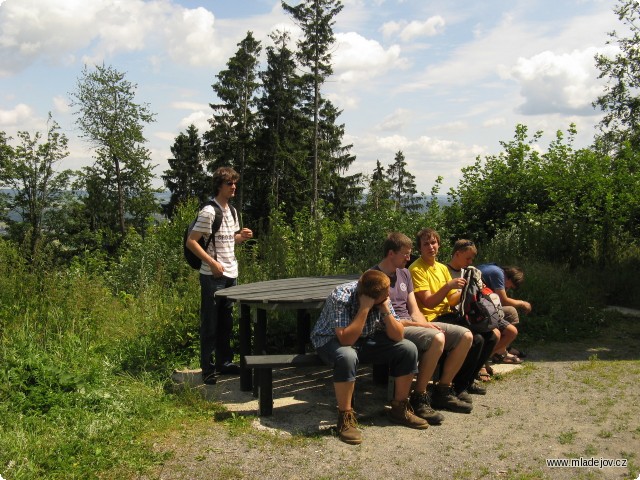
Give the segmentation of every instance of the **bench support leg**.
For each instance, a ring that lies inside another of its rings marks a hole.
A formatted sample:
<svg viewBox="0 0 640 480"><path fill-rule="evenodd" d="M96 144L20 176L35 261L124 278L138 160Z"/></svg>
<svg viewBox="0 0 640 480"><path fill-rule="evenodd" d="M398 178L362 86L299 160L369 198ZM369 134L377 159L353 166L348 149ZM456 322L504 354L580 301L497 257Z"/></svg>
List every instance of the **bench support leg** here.
<svg viewBox="0 0 640 480"><path fill-rule="evenodd" d="M268 416L272 415L273 407L272 375L272 368L255 369L259 371L258 386L258 416Z"/></svg>
<svg viewBox="0 0 640 480"><path fill-rule="evenodd" d="M241 358L251 354L251 316L250 307L245 304L240 304L239 337L239 346ZM240 381L240 387L241 391L252 391L253 387L252 380L252 373L251 369L244 367L243 362L241 362Z"/></svg>

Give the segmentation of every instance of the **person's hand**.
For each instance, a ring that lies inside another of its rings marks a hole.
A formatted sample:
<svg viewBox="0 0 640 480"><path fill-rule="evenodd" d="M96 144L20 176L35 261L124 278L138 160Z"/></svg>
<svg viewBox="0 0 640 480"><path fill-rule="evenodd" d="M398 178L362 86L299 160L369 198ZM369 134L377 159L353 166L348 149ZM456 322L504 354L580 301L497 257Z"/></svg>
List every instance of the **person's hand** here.
<svg viewBox="0 0 640 480"><path fill-rule="evenodd" d="M461 278L455 278L450 281L447 285L448 285L450 290L455 289L462 289L465 284L466 284L466 280L464 278L460 277Z"/></svg>
<svg viewBox="0 0 640 480"><path fill-rule="evenodd" d="M377 307L379 311L383 316L391 312L390 307L389 297L387 297L383 302L377 305Z"/></svg>
<svg viewBox="0 0 640 480"><path fill-rule="evenodd" d="M210 268L214 277L214 278L218 278L224 275L224 266L213 258L209 263Z"/></svg>
<svg viewBox="0 0 640 480"><path fill-rule="evenodd" d="M247 228L242 228L240 232L239 231L242 241L245 241L253 237L253 231Z"/></svg>
<svg viewBox="0 0 640 480"><path fill-rule="evenodd" d="M427 325L425 325L425 328L432 328L438 330L439 332L443 332L443 330L441 328L434 324L430 322L427 322Z"/></svg>
<svg viewBox="0 0 640 480"><path fill-rule="evenodd" d="M525 301L522 301L522 308L525 313L527 313L527 314L531 312L532 308L530 303Z"/></svg>
<svg viewBox="0 0 640 480"><path fill-rule="evenodd" d="M375 305L375 299L366 295L363 294L359 296L359 298L360 306L369 310Z"/></svg>

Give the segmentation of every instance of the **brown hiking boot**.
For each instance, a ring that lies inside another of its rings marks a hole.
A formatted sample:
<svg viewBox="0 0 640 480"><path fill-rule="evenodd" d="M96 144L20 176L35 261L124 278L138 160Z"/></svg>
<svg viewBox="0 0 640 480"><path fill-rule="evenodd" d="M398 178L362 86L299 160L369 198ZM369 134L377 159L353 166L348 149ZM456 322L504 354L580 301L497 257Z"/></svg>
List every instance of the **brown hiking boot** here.
<svg viewBox="0 0 640 480"><path fill-rule="evenodd" d="M415 414L421 418L425 419L431 425L439 425L444 421L444 416L440 413L435 411L431 406L431 400L429 394L426 392L419 393L415 391L410 395L410 404Z"/></svg>
<svg viewBox="0 0 640 480"><path fill-rule="evenodd" d="M361 432L358 430L354 410L348 410L346 411L339 411L338 423L337 424L337 429L340 440L348 444L356 445L362 443L362 437Z"/></svg>
<svg viewBox="0 0 640 480"><path fill-rule="evenodd" d="M400 401L392 400L391 405L391 409L388 413L388 417L392 422L416 429L426 429L429 425L427 421L415 415L408 399Z"/></svg>
<svg viewBox="0 0 640 480"><path fill-rule="evenodd" d="M431 400L431 405L433 408L446 410L459 413L470 413L474 407L471 404L464 401L457 397L452 385L438 384L435 388Z"/></svg>

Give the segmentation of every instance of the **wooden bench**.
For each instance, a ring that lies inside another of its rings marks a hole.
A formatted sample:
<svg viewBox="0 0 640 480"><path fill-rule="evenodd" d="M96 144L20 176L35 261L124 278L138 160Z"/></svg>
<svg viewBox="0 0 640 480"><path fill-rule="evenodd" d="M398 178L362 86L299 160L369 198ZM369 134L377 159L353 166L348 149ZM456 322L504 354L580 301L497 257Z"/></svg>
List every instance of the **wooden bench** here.
<svg viewBox="0 0 640 480"><path fill-rule="evenodd" d="M273 368L296 367L326 366L317 354L278 354L274 355L248 355L244 357L244 366L258 371L256 381L258 400L258 416L268 416L272 414L273 410L273 381L272 372ZM387 365L377 364L373 364L373 378L376 383L388 383L389 388L392 388L388 374L388 369Z"/></svg>

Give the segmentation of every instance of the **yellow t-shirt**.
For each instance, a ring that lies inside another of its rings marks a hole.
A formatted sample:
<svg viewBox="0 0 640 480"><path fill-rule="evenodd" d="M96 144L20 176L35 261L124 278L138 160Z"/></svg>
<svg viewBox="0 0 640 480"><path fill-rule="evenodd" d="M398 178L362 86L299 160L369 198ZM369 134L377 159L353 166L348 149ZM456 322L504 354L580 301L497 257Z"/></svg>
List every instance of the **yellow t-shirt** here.
<svg viewBox="0 0 640 480"><path fill-rule="evenodd" d="M414 288L414 292L418 292L427 290L432 294L436 292L453 279L452 278L445 264L437 262L432 266L428 265L420 256L409 268L411 275ZM451 312L451 309L448 297L457 291L455 289L450 291L442 302L433 309L426 308L418 301L418 305L424 315L428 321L432 321L441 315Z"/></svg>

